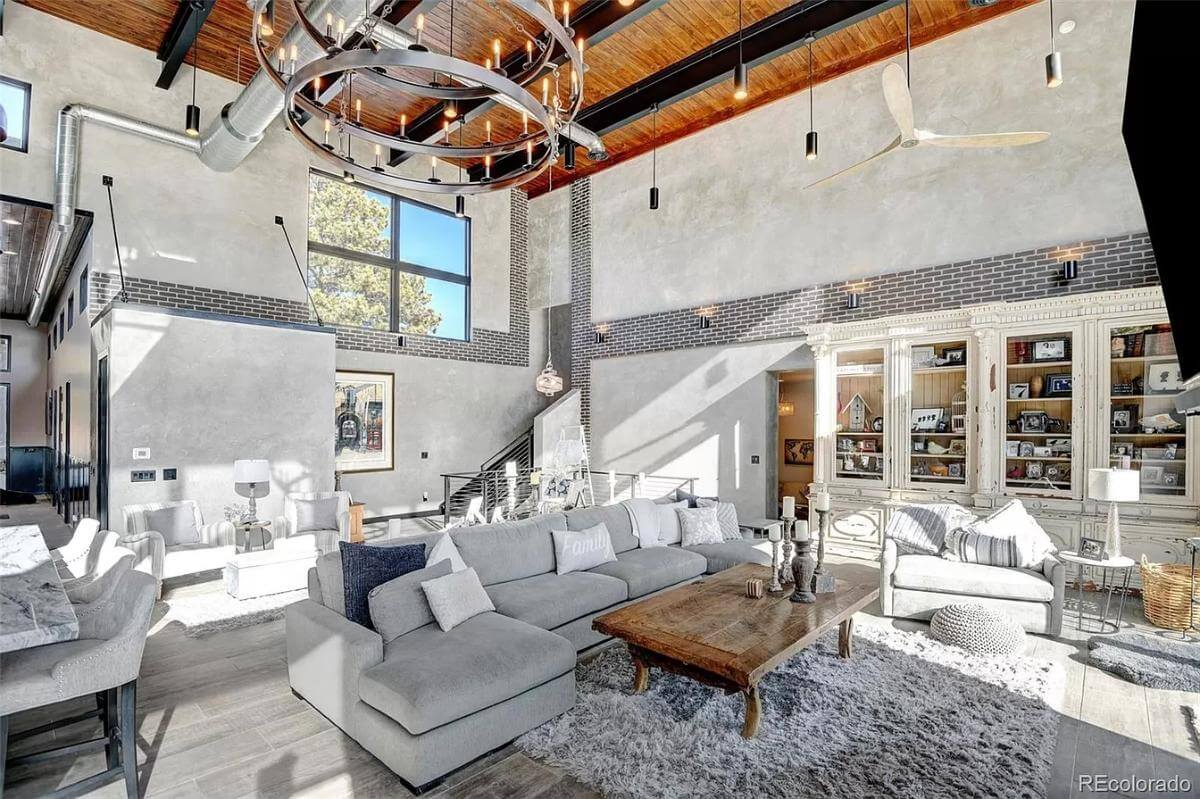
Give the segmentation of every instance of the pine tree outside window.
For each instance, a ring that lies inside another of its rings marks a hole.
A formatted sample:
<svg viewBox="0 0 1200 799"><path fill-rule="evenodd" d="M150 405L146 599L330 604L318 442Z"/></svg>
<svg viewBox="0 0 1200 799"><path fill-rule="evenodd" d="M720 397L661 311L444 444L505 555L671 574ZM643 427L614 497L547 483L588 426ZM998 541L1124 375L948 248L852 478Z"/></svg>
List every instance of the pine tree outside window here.
<svg viewBox="0 0 1200 799"><path fill-rule="evenodd" d="M451 212L312 171L310 175L310 191L307 282L315 305L325 323L468 341L470 337L470 219L459 219Z"/></svg>

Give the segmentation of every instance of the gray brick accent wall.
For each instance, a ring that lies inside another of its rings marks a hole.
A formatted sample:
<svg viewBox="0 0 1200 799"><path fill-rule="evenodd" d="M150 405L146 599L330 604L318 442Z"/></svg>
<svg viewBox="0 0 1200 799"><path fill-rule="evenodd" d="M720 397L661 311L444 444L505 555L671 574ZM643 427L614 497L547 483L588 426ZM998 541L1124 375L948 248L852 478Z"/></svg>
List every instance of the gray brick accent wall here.
<svg viewBox="0 0 1200 799"><path fill-rule="evenodd" d="M593 320L591 312L591 215L589 178L571 183L571 212L572 382L582 393L584 424L590 424L590 378L593 359L800 336L808 326L820 323L839 323L934 310L945 310L999 301L1022 301L1054 296L1100 292L1157 285L1159 280L1154 256L1147 233L1122 235L908 270L854 281L831 283L725 301L702 307L712 326L701 329L697 308L684 308L614 320ZM1066 251L1081 262L1077 280L1062 281L1060 257ZM862 295L859 309L846 308L846 293L852 285ZM606 342L596 343L597 328L605 329Z"/></svg>
<svg viewBox="0 0 1200 799"><path fill-rule="evenodd" d="M522 190L510 190L509 328L507 332L472 328L470 341L463 341L342 326L337 326L337 348L523 367L529 366L530 344L530 325L528 305L528 195ZM315 322L307 303L270 297L127 276L125 282L129 301L133 303L295 323ZM89 311L93 320L120 292L120 281L116 274L92 273L89 285Z"/></svg>

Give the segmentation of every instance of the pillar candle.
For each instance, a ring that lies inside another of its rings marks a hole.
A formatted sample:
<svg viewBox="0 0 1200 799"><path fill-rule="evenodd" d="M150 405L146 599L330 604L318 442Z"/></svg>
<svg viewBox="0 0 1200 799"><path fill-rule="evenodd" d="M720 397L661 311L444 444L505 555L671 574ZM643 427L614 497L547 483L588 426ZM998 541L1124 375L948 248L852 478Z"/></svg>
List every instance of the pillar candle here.
<svg viewBox="0 0 1200 799"><path fill-rule="evenodd" d="M814 496L812 504L814 509L820 511L828 511L830 508L830 496L826 493L821 493Z"/></svg>
<svg viewBox="0 0 1200 799"><path fill-rule="evenodd" d="M768 535L769 540L773 542L779 542L782 537L782 525L773 525L769 528Z"/></svg>
<svg viewBox="0 0 1200 799"><path fill-rule="evenodd" d="M795 518L795 498L792 496L784 496L782 502L782 516L785 518Z"/></svg>
<svg viewBox="0 0 1200 799"><path fill-rule="evenodd" d="M807 520L799 520L795 522L793 530L793 537L795 541L806 541L810 540L809 529Z"/></svg>

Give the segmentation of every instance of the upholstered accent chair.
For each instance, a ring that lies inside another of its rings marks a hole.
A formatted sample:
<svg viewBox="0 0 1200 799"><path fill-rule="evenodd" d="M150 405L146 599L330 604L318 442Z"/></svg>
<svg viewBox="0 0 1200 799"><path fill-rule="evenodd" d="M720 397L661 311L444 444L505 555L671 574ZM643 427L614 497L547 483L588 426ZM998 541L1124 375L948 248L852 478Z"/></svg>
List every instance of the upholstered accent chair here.
<svg viewBox="0 0 1200 799"><path fill-rule="evenodd" d="M325 492L296 492L285 494L284 501L283 515L274 522L274 536L291 539L301 536L313 536L315 548L323 553L337 550L337 541L349 541L350 519L350 493L346 491L329 491ZM336 527L321 529L299 529L297 501L301 502L333 498L338 500L336 515Z"/></svg>
<svg viewBox="0 0 1200 799"><path fill-rule="evenodd" d="M95 538L100 529L100 524L96 519L84 518L77 523L69 542L61 547L51 550L51 555L62 579L71 579L82 575L87 569L88 554Z"/></svg>
<svg viewBox="0 0 1200 799"><path fill-rule="evenodd" d="M228 560L236 553L236 532L232 523L224 520L209 524L204 523L198 504L192 500L127 505L122 508L126 532L120 538L120 545L132 550L137 557L137 568L153 575L160 584L164 579L223 568ZM184 508L189 510L194 520L196 533L194 541L179 543L167 543L169 536L152 528L149 518L153 512L168 508Z"/></svg>

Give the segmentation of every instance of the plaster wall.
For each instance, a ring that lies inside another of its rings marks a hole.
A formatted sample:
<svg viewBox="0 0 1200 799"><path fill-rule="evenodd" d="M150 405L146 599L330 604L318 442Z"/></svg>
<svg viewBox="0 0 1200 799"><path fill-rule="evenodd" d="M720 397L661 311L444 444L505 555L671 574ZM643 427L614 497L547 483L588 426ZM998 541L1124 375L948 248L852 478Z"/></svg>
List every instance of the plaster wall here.
<svg viewBox="0 0 1200 799"><path fill-rule="evenodd" d="M570 192L566 189L546 193L529 201L529 299L531 309L571 302L569 273L570 253L569 239L570 227Z"/></svg>
<svg viewBox="0 0 1200 799"><path fill-rule="evenodd" d="M875 64L815 87L815 124L821 135L821 158L811 163L803 157L803 136L809 120L806 93L777 101L659 149L658 172L663 207L655 213L645 209L649 154L595 174L591 177L593 320L615 319L833 281L850 280L926 265L1143 230L1145 225L1120 133L1134 3L1063 0L1055 5L1056 17L1076 19L1077 30L1056 40L1065 62L1066 82L1055 91L1045 88L1043 60L1047 44L1046 5L1037 4L916 49L912 57L912 87L917 126L946 134L1041 129L1053 133L1048 142L1016 149L954 150L926 147L896 153L859 172L813 190L803 188L878 151L896 135L879 83L884 64ZM552 254L556 270L566 263L567 237L559 222L567 191L531 202L531 227L549 238L533 251Z"/></svg>
<svg viewBox="0 0 1200 799"><path fill-rule="evenodd" d="M115 528L123 526L122 505L183 499L197 500L206 523L222 519L225 506L245 503L232 482L233 461L240 458L266 458L271 464L270 493L257 501L261 519L279 516L285 492L331 490L333 482L333 445L331 433L334 377L334 336L328 332L192 317L127 307L114 307L97 337L110 357L110 453L111 459L110 522ZM158 473L155 482L131 482L130 471L152 469ZM151 450L151 459L132 460L132 450L143 446ZM178 480L163 481L163 468L178 468Z"/></svg>
<svg viewBox="0 0 1200 799"><path fill-rule="evenodd" d="M8 383L10 387L10 426L9 445L13 447L28 446L44 446L48 443L45 432L47 379L46 368L46 332L44 328L31 329L20 321L0 318L0 335L11 336L10 353L10 371L0 373L0 383Z"/></svg>
<svg viewBox="0 0 1200 799"><path fill-rule="evenodd" d="M71 413L70 417L71 457L78 460L91 461L93 448L91 428L93 402L92 391L92 339L90 331L90 306L80 310L79 276L91 263L93 242L95 235L94 230L85 240L76 259L72 265L62 292L53 308L53 326L61 317L66 323L72 315L68 306L73 307L74 322L65 325L61 341L54 350L47 364L47 385L53 389L62 389L69 384L71 388Z"/></svg>

